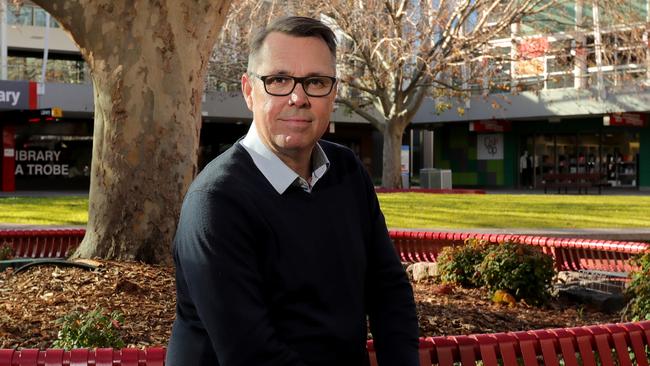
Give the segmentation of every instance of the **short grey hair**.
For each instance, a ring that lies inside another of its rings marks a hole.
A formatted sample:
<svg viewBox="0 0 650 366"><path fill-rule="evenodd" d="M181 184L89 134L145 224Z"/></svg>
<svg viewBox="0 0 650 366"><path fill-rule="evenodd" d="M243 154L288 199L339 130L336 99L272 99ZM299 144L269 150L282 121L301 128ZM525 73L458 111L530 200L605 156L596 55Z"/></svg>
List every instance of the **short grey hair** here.
<svg viewBox="0 0 650 366"><path fill-rule="evenodd" d="M331 53L334 65L336 61L336 37L333 31L329 27L319 20L307 17L293 16L289 16L276 19L265 27L253 35L249 44L249 51L247 71L252 71L251 68L267 36L272 33L275 32L297 37L316 37L322 39L326 44Z"/></svg>

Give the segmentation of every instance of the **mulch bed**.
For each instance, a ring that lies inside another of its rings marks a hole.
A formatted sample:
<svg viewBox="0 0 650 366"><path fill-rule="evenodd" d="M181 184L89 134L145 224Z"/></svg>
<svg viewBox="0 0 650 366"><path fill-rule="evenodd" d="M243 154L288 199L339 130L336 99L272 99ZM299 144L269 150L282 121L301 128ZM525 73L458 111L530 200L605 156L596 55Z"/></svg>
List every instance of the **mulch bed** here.
<svg viewBox="0 0 650 366"><path fill-rule="evenodd" d="M48 348L57 337L58 326L55 321L74 310L91 311L98 306L110 311L118 310L125 316L121 334L128 347L164 346L168 341L174 317L175 305L174 273L173 268L147 265L131 262L99 261L100 267L92 271L70 267L38 266L16 273L11 269L0 273L0 348ZM414 288L417 305L421 336L448 335L487 333L545 328L569 327L619 321L619 316L604 314L580 307L555 302L544 308L536 308L518 304L514 307L495 305L490 302L486 292L480 289L445 288L433 283L415 283Z"/></svg>

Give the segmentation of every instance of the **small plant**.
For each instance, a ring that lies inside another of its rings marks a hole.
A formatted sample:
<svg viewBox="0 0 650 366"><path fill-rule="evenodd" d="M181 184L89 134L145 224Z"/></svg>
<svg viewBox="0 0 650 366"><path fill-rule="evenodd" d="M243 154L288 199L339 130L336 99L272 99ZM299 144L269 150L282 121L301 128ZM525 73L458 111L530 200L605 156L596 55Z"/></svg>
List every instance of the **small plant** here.
<svg viewBox="0 0 650 366"><path fill-rule="evenodd" d="M123 317L121 313L117 311L107 314L104 309L97 307L92 311L84 313L74 311L57 320L56 323L62 325L58 333L58 338L52 345L53 348L62 348L68 350L74 348L120 348L124 347L124 342L121 337L120 332L121 325L123 324Z"/></svg>
<svg viewBox="0 0 650 366"><path fill-rule="evenodd" d="M4 260L11 259L13 256L13 250L11 245L5 242L5 243L0 244L0 260Z"/></svg>
<svg viewBox="0 0 650 366"><path fill-rule="evenodd" d="M441 282L458 284L464 287L477 287L481 285L481 281L476 268L483 260L488 245L488 241L471 238L465 240L465 244L461 246L451 246L443 248L437 259L438 267L438 275Z"/></svg>
<svg viewBox="0 0 650 366"><path fill-rule="evenodd" d="M650 320L650 251L633 259L632 263L639 266L639 270L630 273L631 280L626 290L626 295L629 300L623 312L623 316L629 318L634 321L646 320Z"/></svg>
<svg viewBox="0 0 650 366"><path fill-rule="evenodd" d="M517 301L522 300L531 305L542 305L549 299L552 281L556 274L553 265L554 261L552 257L543 253L536 247L509 242L505 242L498 245L489 247L481 264L477 267L484 284L491 293L495 293L497 290L504 291L514 296Z"/></svg>

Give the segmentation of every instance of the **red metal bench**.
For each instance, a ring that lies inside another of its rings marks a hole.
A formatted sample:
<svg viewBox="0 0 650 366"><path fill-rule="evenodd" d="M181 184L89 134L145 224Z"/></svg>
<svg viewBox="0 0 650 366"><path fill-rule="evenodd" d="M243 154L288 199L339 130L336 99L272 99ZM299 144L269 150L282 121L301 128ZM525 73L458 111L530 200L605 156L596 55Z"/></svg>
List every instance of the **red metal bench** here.
<svg viewBox="0 0 650 366"><path fill-rule="evenodd" d="M551 255L555 260L556 270L598 270L616 272L627 272L637 269L630 261L632 256L643 253L650 250L650 244L642 242L632 242L576 238L556 238L530 235L498 234L488 234L461 232L431 232L390 230L389 234L402 260L406 262L435 262L439 253L445 246L456 245L463 245L466 239L474 238L492 243L507 241L515 241L523 244L537 246L545 253Z"/></svg>
<svg viewBox="0 0 650 366"><path fill-rule="evenodd" d="M19 258L63 258L69 256L74 249L80 244L85 234L85 229L21 229L19 230L0 230L0 245L7 244L12 247L13 256Z"/></svg>
<svg viewBox="0 0 650 366"><path fill-rule="evenodd" d="M165 358L165 348L133 349L126 348L119 350L108 348L100 348L95 350L81 349L74 349L69 351L65 351L60 349L50 349L42 351L34 349L15 350L7 349L0 349L0 366L88 366L92 365L97 366L163 366Z"/></svg>
<svg viewBox="0 0 650 366"><path fill-rule="evenodd" d="M492 366L520 366L544 365L589 366L630 366L634 365L649 366L649 355L646 349L650 344L650 320L632 323L610 324L558 329L536 330L503 333L421 338L419 352L420 366L450 366L459 364L463 366L477 365ZM0 366L164 366L165 348L131 349L116 350L108 348L101 348L96 350L76 349L69 351L50 349L42 351L33 349L16 350L0 349ZM375 349L372 340L367 345L371 366L378 366Z"/></svg>
<svg viewBox="0 0 650 366"><path fill-rule="evenodd" d="M649 355L646 348L650 343L650 321L632 323L599 325L573 328L541 330L463 336L431 337L420 340L420 366L436 365L441 366L453 366L459 363L463 366L475 365L494 366L544 365L557 366L561 364L568 366L612 366L616 365L625 366L648 366ZM368 347L371 366L378 365L372 341L369 341Z"/></svg>
<svg viewBox="0 0 650 366"><path fill-rule="evenodd" d="M565 238L557 238L529 235L488 234L460 232L432 232L391 230L389 233L403 261L408 262L435 262L440 251L446 246L463 244L465 239L472 238L482 239L492 243L507 241L517 241L523 244L538 246L546 253L554 256L557 270L599 270L617 272L627 272L637 269L628 261L632 256L650 250L650 243L587 239ZM36 230L25 229L21 230L0 230L0 245L6 243L12 246L16 258L63 258L69 256L82 240L85 234L85 229L52 229Z"/></svg>
<svg viewBox="0 0 650 366"><path fill-rule="evenodd" d="M544 193L547 193L548 188L556 188L560 194L563 187L566 194L569 188L576 188L579 195L583 189L587 195L589 188L598 188L598 193L601 195L602 187L607 185L606 174L602 173L548 173L543 175L543 179Z"/></svg>

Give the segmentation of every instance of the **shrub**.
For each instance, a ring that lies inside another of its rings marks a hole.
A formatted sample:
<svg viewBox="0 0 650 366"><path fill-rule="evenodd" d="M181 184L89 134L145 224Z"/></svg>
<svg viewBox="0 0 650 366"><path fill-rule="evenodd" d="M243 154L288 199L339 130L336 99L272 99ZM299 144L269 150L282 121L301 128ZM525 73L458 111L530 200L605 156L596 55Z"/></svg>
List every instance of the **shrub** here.
<svg viewBox="0 0 650 366"><path fill-rule="evenodd" d="M630 273L631 280L626 290L626 295L629 299L628 303L624 311L624 316L634 321L645 320L650 320L650 252L646 252L645 254L638 256L632 260L632 263L639 266L639 270Z"/></svg>
<svg viewBox="0 0 650 366"><path fill-rule="evenodd" d="M451 246L443 248L437 259L438 275L441 282L458 284L464 287L477 287L481 285L481 281L476 269L477 265L482 262L485 255L486 248L489 244L483 240L478 240L474 238L465 239L465 245L459 246Z"/></svg>
<svg viewBox="0 0 650 366"><path fill-rule="evenodd" d="M499 290L504 291L514 296L518 301L522 300L531 305L542 305L549 299L552 281L556 273L553 267L554 262L552 257L543 253L536 247L509 242L505 242L498 245L489 247L484 259L481 264L477 267L481 277L488 290L493 293Z"/></svg>
<svg viewBox="0 0 650 366"><path fill-rule="evenodd" d="M53 343L52 347L57 348L69 349L76 348L95 348L99 347L108 348L123 348L124 344L119 331L123 321L123 317L120 312L114 311L109 314L105 314L105 310L98 307L92 311L84 313L74 311L56 321L57 324L61 324L61 328L58 333L58 339Z"/></svg>
<svg viewBox="0 0 650 366"><path fill-rule="evenodd" d="M11 259L13 256L13 251L11 245L7 243L2 243L4 244L0 244L0 260L4 260Z"/></svg>

